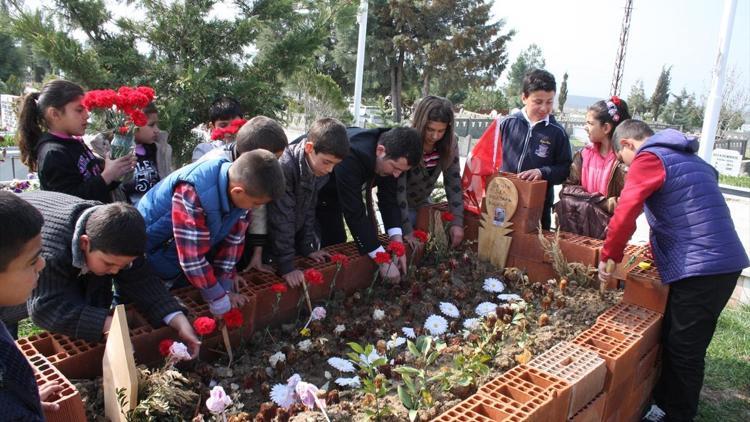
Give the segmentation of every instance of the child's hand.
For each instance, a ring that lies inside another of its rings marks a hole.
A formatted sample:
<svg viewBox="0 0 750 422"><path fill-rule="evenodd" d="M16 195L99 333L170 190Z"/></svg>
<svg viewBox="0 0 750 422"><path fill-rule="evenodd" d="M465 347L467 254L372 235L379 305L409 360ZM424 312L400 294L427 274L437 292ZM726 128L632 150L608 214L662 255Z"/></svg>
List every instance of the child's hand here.
<svg viewBox="0 0 750 422"><path fill-rule="evenodd" d="M63 386L59 384L59 381L55 380L46 383L38 387L41 404L44 411L55 411L59 410L59 405L55 403L50 402L46 401L52 396L58 393L63 390Z"/></svg>
<svg viewBox="0 0 750 422"><path fill-rule="evenodd" d="M237 293L228 293L229 298L230 302L232 308L240 308L244 306L247 302L249 300L247 296L243 294Z"/></svg>
<svg viewBox="0 0 750 422"><path fill-rule="evenodd" d="M262 258L261 254L253 254L253 255L248 265L245 269L246 272L251 269L255 269L262 272L267 273L273 273L274 271L273 267L262 263Z"/></svg>
<svg viewBox="0 0 750 422"><path fill-rule="evenodd" d="M532 170L527 170L517 174L518 177L523 180L531 181L542 180L542 175L541 170L537 169L530 169Z"/></svg>
<svg viewBox="0 0 750 422"><path fill-rule="evenodd" d="M183 313L179 313L169 322L169 326L175 330L180 338L186 345L190 352L191 358L197 357L200 349L201 342L198 338L190 322Z"/></svg>
<svg viewBox="0 0 750 422"><path fill-rule="evenodd" d="M326 261L326 259L330 259L330 253L324 250L319 250L309 254L308 257L309 258L318 263L322 263Z"/></svg>
<svg viewBox="0 0 750 422"><path fill-rule="evenodd" d="M398 266L391 263L385 263L380 265L379 269L381 277L391 282L394 282L399 280L401 276Z"/></svg>
<svg viewBox="0 0 750 422"><path fill-rule="evenodd" d="M119 179L134 169L137 161L135 155L127 155L114 160L110 159L105 159L105 164L104 169L101 175L107 184Z"/></svg>
<svg viewBox="0 0 750 422"><path fill-rule="evenodd" d="M458 247L461 243L464 237L464 228L460 226L455 225L450 228L451 247L454 248Z"/></svg>
<svg viewBox="0 0 750 422"><path fill-rule="evenodd" d="M415 237L414 236L414 235L410 233L403 236L403 240L408 244L413 251L417 251L423 248L423 245L420 240Z"/></svg>
<svg viewBox="0 0 750 422"><path fill-rule="evenodd" d="M298 270L295 270L291 272L283 275L282 277L287 283L290 287L297 287L304 283L304 275L302 271Z"/></svg>

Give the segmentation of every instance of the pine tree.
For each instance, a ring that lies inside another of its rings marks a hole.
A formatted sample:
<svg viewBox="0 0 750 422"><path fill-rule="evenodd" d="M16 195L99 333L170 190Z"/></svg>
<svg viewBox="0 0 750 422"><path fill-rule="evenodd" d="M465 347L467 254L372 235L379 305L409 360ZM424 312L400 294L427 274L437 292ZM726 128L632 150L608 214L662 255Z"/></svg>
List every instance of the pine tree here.
<svg viewBox="0 0 750 422"><path fill-rule="evenodd" d="M629 97L627 99L628 106L630 111L634 117L639 117L643 118L643 114L647 111L647 101L646 99L642 80L637 80L631 88Z"/></svg>
<svg viewBox="0 0 750 422"><path fill-rule="evenodd" d="M663 67L656 86L649 102L650 107L654 121L657 121L662 109L668 102L671 78L671 66L669 67Z"/></svg>
<svg viewBox="0 0 750 422"><path fill-rule="evenodd" d="M541 69L545 67L545 61L543 57L541 48L535 44L531 44L527 49L521 52L511 67L508 77L508 85L506 89L507 96L513 105L520 107L522 105L520 97L523 86L523 79L526 73L530 70L537 68Z"/></svg>
<svg viewBox="0 0 750 422"><path fill-rule="evenodd" d="M561 84L558 96L558 106L560 114L564 114L564 106L567 100L568 90L567 84L568 78L568 73L566 72L563 77L563 80Z"/></svg>

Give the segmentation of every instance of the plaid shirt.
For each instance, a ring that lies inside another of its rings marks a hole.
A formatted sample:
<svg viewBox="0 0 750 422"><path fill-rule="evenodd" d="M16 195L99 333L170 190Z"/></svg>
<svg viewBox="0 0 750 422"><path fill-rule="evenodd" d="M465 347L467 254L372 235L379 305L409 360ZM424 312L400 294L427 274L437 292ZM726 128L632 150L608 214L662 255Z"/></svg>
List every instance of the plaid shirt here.
<svg viewBox="0 0 750 422"><path fill-rule="evenodd" d="M243 254L245 234L249 223L248 219L249 213L240 218L227 235L216 247L212 262L208 262L207 255L212 251L211 234L206 224L204 212L197 194L193 186L187 183L180 183L175 188L172 200L172 217L175 243L180 264L186 277L191 284L200 289L211 289L219 281L226 291L230 291L236 271L235 266Z"/></svg>

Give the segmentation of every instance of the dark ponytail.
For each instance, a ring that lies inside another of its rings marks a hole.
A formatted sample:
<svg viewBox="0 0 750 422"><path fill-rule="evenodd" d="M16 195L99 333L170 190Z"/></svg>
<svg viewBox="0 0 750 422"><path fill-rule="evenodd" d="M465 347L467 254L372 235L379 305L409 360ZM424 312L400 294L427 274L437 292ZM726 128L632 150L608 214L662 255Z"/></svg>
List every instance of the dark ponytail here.
<svg viewBox="0 0 750 422"><path fill-rule="evenodd" d="M608 135L611 140L617 126L623 121L631 118L626 101L615 96L614 96L606 100L600 100L590 106L588 110L594 113L594 118L602 124L608 123L611 125L612 129Z"/></svg>
<svg viewBox="0 0 750 422"><path fill-rule="evenodd" d="M44 116L47 109L51 107L63 111L66 105L84 94L83 89L77 84L61 79L57 79L46 83L42 88L41 92L28 94L24 99L20 110L18 128L16 137L20 152L22 162L32 171L37 171L37 144L47 126Z"/></svg>

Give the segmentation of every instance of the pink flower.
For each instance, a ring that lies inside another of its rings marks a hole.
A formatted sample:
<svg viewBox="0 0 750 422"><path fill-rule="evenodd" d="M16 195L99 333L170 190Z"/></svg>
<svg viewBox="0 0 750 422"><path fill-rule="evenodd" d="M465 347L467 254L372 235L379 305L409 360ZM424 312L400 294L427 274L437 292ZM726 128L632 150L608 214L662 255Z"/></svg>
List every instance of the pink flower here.
<svg viewBox="0 0 750 422"><path fill-rule="evenodd" d="M226 395L223 387L217 385L212 389L210 393L210 397L206 401L206 406L208 410L215 414L221 414L225 411L226 407L232 404L232 401L230 397Z"/></svg>
<svg viewBox="0 0 750 422"><path fill-rule="evenodd" d="M313 309L311 315L311 320L321 320L325 318L326 316L326 312L325 308L318 306Z"/></svg>
<svg viewBox="0 0 750 422"><path fill-rule="evenodd" d="M300 400L308 409L312 409L317 405L321 410L325 409L326 405L324 400L318 398L317 395L319 391L315 385L303 381L299 381L295 387L295 391Z"/></svg>

